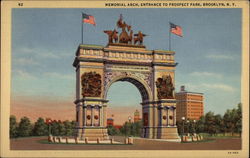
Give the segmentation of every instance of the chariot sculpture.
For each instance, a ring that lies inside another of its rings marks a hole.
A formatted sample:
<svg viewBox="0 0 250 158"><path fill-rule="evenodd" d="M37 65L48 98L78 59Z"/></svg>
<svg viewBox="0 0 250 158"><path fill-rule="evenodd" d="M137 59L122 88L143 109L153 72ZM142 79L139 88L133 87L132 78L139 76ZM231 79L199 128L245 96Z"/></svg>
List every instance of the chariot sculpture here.
<svg viewBox="0 0 250 158"><path fill-rule="evenodd" d="M104 34L105 32L108 36L108 42L109 44L116 43L132 45L143 45L143 38L147 35L143 34L140 30L137 34L133 34L132 26L127 24L126 23L123 19L122 15L120 15L120 17L117 22L116 24L119 29L121 29L121 32L118 37L118 33L115 28L112 32L112 30L104 30Z"/></svg>

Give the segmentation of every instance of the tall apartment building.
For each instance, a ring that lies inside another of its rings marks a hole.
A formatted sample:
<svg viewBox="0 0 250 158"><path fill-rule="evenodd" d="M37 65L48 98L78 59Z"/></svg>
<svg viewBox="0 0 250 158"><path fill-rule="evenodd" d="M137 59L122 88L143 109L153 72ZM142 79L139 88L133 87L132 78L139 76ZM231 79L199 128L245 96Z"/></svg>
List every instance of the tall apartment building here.
<svg viewBox="0 0 250 158"><path fill-rule="evenodd" d="M199 120L199 119L204 113L204 104L203 99L204 101L204 97L203 93L191 92L189 92L185 90L185 86L181 86L180 92L176 93L176 102L177 100L176 109L176 117L177 121L182 121L182 117L185 117L186 119Z"/></svg>

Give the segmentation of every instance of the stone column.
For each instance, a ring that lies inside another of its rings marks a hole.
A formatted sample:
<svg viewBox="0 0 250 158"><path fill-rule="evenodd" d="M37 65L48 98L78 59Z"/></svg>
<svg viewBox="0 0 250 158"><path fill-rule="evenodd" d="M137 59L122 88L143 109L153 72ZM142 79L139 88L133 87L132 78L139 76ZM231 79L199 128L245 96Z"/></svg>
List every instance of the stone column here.
<svg viewBox="0 0 250 158"><path fill-rule="evenodd" d="M84 106L83 107L83 126L86 126L86 108L88 107Z"/></svg>
<svg viewBox="0 0 250 158"><path fill-rule="evenodd" d="M159 121L160 125L158 126L163 126L162 123L162 119L163 115L162 117L163 111L162 113L163 107L161 106L158 108L160 109L159 113L160 111L159 117Z"/></svg>
<svg viewBox="0 0 250 158"><path fill-rule="evenodd" d="M177 125L176 124L176 109L177 108L173 107L173 126Z"/></svg>
<svg viewBox="0 0 250 158"><path fill-rule="evenodd" d="M158 128L157 128L159 125L159 111L157 105L152 106L155 108L153 108L154 110L154 126L153 124L154 128L154 139L157 139L158 133Z"/></svg>
<svg viewBox="0 0 250 158"><path fill-rule="evenodd" d="M94 106L91 105L91 126L95 125L94 124Z"/></svg>
<svg viewBox="0 0 250 158"><path fill-rule="evenodd" d="M107 125L107 115L106 110L107 106L105 104L103 107L103 126L106 127Z"/></svg>
<svg viewBox="0 0 250 158"><path fill-rule="evenodd" d="M103 106L100 106L100 116L99 120L100 122L100 126L103 126Z"/></svg>
<svg viewBox="0 0 250 158"><path fill-rule="evenodd" d="M81 127L83 126L83 115L82 117L83 111L83 107L82 103L79 103L78 107L79 105L78 109L79 107L78 118L79 123L78 126Z"/></svg>
<svg viewBox="0 0 250 158"><path fill-rule="evenodd" d="M101 106L98 106L98 126L102 125L101 124L101 120L100 122L101 118L100 120L101 116L100 117L101 110Z"/></svg>
<svg viewBox="0 0 250 158"><path fill-rule="evenodd" d="M101 123L100 126L103 126L103 106L101 106L100 113L100 119Z"/></svg>
<svg viewBox="0 0 250 158"><path fill-rule="evenodd" d="M153 110L152 105L149 105L148 114L148 124L149 128L148 129L149 133L149 137L147 138L153 138L153 127L152 129L153 125Z"/></svg>
<svg viewBox="0 0 250 158"><path fill-rule="evenodd" d="M167 126L169 126L169 107L167 107Z"/></svg>

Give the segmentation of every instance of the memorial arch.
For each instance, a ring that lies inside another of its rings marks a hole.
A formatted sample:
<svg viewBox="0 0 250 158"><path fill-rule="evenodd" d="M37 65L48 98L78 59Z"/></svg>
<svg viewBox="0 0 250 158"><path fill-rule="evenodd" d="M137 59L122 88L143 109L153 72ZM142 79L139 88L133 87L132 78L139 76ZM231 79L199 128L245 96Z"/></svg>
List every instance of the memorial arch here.
<svg viewBox="0 0 250 158"><path fill-rule="evenodd" d="M175 52L163 50L147 50L143 43L144 34L140 31L136 34L133 34L131 27L126 25L120 18L117 22L117 26L122 29L118 39L117 31L106 30L103 32L108 34L108 44L105 46L80 44L76 52L76 56L73 65L76 69L76 98L75 102L76 106L77 136L81 139L88 137L88 140L100 138L101 140L108 139L106 119L107 121L107 114L106 109L108 105L107 94L109 88L114 82L121 81L127 81L135 85L138 89L142 97L142 104L143 128L141 137L155 139L165 139L179 141L180 139L178 135L176 124L176 103L174 91L175 68L177 64L175 63L174 56Z"/></svg>

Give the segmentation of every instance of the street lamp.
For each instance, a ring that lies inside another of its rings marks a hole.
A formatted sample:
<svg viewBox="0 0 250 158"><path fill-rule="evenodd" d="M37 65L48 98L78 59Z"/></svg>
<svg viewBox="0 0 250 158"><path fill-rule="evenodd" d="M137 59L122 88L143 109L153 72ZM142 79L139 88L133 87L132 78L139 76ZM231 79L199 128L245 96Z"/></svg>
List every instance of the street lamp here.
<svg viewBox="0 0 250 158"><path fill-rule="evenodd" d="M128 125L130 126L128 130L130 131L128 131L130 136L131 132L131 123L132 117L130 116L128 117L129 123Z"/></svg>
<svg viewBox="0 0 250 158"><path fill-rule="evenodd" d="M182 127L182 135L184 135L184 125L185 117L182 117L182 124L183 122Z"/></svg>
<svg viewBox="0 0 250 158"><path fill-rule="evenodd" d="M190 132L189 127L189 120L185 121L187 122L187 134L189 137L189 130Z"/></svg>
<svg viewBox="0 0 250 158"><path fill-rule="evenodd" d="M132 118L131 117L131 116L128 117L129 123L130 123Z"/></svg>
<svg viewBox="0 0 250 158"><path fill-rule="evenodd" d="M195 127L196 120L193 120L194 124L194 135L196 132L196 127L195 129L196 125Z"/></svg>

